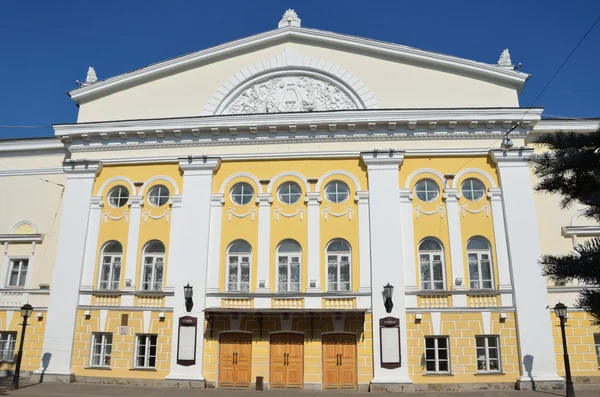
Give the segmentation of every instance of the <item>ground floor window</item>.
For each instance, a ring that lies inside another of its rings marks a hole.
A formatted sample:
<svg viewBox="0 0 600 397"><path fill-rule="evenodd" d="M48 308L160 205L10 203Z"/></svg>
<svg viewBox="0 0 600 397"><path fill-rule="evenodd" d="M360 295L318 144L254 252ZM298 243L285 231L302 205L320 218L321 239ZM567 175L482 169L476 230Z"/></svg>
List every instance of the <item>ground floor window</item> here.
<svg viewBox="0 0 600 397"><path fill-rule="evenodd" d="M92 348L90 362L90 367L110 367L111 354L112 348L112 333L92 333Z"/></svg>
<svg viewBox="0 0 600 397"><path fill-rule="evenodd" d="M594 334L594 338L595 348L598 364L599 368L600 366L600 333L596 334Z"/></svg>
<svg viewBox="0 0 600 397"><path fill-rule="evenodd" d="M499 338L496 336L476 336L476 343L477 365L478 372L500 372Z"/></svg>
<svg viewBox="0 0 600 397"><path fill-rule="evenodd" d="M13 361L16 342L17 332L5 331L0 333L0 361Z"/></svg>
<svg viewBox="0 0 600 397"><path fill-rule="evenodd" d="M450 373L449 362L449 348L448 337L442 336L444 337L425 337L425 350L426 372L431 373Z"/></svg>
<svg viewBox="0 0 600 397"><path fill-rule="evenodd" d="M136 336L136 353L135 366L138 368L156 368L157 337L158 335L142 334Z"/></svg>

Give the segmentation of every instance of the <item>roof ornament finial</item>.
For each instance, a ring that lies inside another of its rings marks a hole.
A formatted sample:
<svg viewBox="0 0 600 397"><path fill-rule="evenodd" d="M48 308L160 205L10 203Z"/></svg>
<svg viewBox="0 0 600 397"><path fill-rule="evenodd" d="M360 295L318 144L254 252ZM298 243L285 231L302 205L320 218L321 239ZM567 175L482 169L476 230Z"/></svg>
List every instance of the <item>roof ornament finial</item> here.
<svg viewBox="0 0 600 397"><path fill-rule="evenodd" d="M510 56L510 54L508 49L505 49L501 54L498 61L498 65L503 66L512 66L512 62Z"/></svg>
<svg viewBox="0 0 600 397"><path fill-rule="evenodd" d="M287 9L289 10L286 10L281 19L278 25L278 28L282 28L288 26L301 27L301 21L296 12L292 9Z"/></svg>
<svg viewBox="0 0 600 397"><path fill-rule="evenodd" d="M88 70L86 78L86 83L88 84L92 84L97 82L98 80L95 70L93 67L89 67Z"/></svg>

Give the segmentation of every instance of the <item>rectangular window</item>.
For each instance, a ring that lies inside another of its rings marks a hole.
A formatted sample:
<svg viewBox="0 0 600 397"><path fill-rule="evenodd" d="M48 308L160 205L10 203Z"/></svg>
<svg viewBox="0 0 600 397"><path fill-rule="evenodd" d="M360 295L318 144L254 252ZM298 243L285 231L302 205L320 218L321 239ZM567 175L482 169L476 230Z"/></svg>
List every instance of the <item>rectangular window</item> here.
<svg viewBox="0 0 600 397"><path fill-rule="evenodd" d="M15 348L16 342L17 332L5 331L0 333L0 361L13 361L14 357Z"/></svg>
<svg viewBox="0 0 600 397"><path fill-rule="evenodd" d="M24 287L26 281L29 264L29 259L10 259L9 273L8 278L7 287Z"/></svg>
<svg viewBox="0 0 600 397"><path fill-rule="evenodd" d="M598 334L594 334L594 340L596 356L597 356L598 365L600 368L600 333L596 333Z"/></svg>
<svg viewBox="0 0 600 397"><path fill-rule="evenodd" d="M449 348L448 337L425 337L425 350L426 372L431 373L450 373L449 360Z"/></svg>
<svg viewBox="0 0 600 397"><path fill-rule="evenodd" d="M112 333L92 333L92 342L90 363L90 367L110 367L111 356L112 348Z"/></svg>
<svg viewBox="0 0 600 397"><path fill-rule="evenodd" d="M476 343L477 365L478 372L500 372L501 366L499 347L499 340L498 336L476 336Z"/></svg>
<svg viewBox="0 0 600 397"><path fill-rule="evenodd" d="M135 364L136 368L156 368L157 337L157 335L141 334L136 336L136 357Z"/></svg>

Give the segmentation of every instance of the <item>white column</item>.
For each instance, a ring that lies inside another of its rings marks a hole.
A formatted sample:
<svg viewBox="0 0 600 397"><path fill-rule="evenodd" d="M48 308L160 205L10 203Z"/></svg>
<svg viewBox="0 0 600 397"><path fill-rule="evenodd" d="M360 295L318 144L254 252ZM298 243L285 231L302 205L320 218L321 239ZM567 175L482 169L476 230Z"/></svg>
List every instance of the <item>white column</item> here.
<svg viewBox="0 0 600 397"><path fill-rule="evenodd" d="M367 167L368 177L371 244L372 288L372 306L374 377L371 384L401 384L412 383L408 373L408 357L406 327L405 288L404 271L404 258L398 256L398 247L402 242L402 216L399 203L399 165L403 162L404 152L379 153L362 153L362 159ZM383 368L381 364L379 320L392 315L400 320L401 350L401 366L393 369ZM391 313L386 313L382 292L383 288L388 282L395 287L393 295L393 309Z"/></svg>
<svg viewBox="0 0 600 397"><path fill-rule="evenodd" d="M467 281L465 275L463 254L464 250L461 231L460 218L460 214L458 202L460 195L458 189L445 187L444 192L444 197L446 205L446 211L448 222L449 245L452 274L451 275L451 290L465 290ZM453 307L467 307L467 296L464 294L457 294L452 297Z"/></svg>
<svg viewBox="0 0 600 397"><path fill-rule="evenodd" d="M502 196L500 188L490 188L488 195L490 199L494 230L494 235L495 241L499 282L499 289L501 296L502 306L507 307L513 307L512 283L510 273L510 266L509 257L504 220L504 211L502 205Z"/></svg>
<svg viewBox="0 0 600 397"><path fill-rule="evenodd" d="M222 216L224 200L224 195L221 193L215 193L211 195L210 229L209 246L207 272L206 285L206 293L216 293L220 292L219 283L219 276L221 264L221 244ZM207 297L206 307L220 307L220 299L216 297Z"/></svg>
<svg viewBox="0 0 600 397"><path fill-rule="evenodd" d="M542 274L538 262L542 255L535 208L531 176L527 162L533 153L533 149L518 149L507 151L491 151L492 158L497 164L502 189L504 217L514 292L517 323L517 334L520 352L521 372L520 382L530 382L533 377L534 382L553 381L562 381L557 372L552 331L551 314L547 309L547 294L546 281Z"/></svg>
<svg viewBox="0 0 600 397"><path fill-rule="evenodd" d="M257 258L258 262L257 271L257 280L256 293L270 293L270 277L272 269L270 265L271 251L270 241L271 211L272 198L270 193L259 193L257 197L258 209L258 251ZM270 307L270 299L255 299L255 307Z"/></svg>
<svg viewBox="0 0 600 397"><path fill-rule="evenodd" d="M171 195L171 201L170 228L169 247L167 261L167 271L164 292L175 292L176 287L182 288L181 286L176 284L178 282L178 272L182 271L174 264L179 263L179 251L172 248L174 247L173 242L178 241L181 239L184 232L182 224L182 195ZM175 304L175 296L166 296L165 307L174 308ZM175 323L173 327L177 327ZM170 265L172 262L173 266Z"/></svg>
<svg viewBox="0 0 600 397"><path fill-rule="evenodd" d="M73 376L71 364L76 317L84 258L90 211L90 201L96 173L101 170L101 164L97 162L73 161L63 166L67 176L62 213L50 294L42 357L50 357L48 368L44 371L46 376L54 377L63 381L73 381Z"/></svg>
<svg viewBox="0 0 600 397"><path fill-rule="evenodd" d="M206 292L206 279L209 244L211 198L213 173L220 163L219 158L197 158L188 157L180 159L180 167L183 172L182 204L177 218L170 227L179 229L175 234L176 238L170 241L170 252L176 252L170 259L168 275L170 279L169 284L174 285L173 328L171 367L167 380L186 381L206 381L203 372L204 316ZM177 364L178 334L178 318L190 315L198 318L198 323L196 343L195 365L183 366ZM183 294L183 286L188 283L193 287L193 297L194 305L192 310L189 314L185 308L185 300Z"/></svg>
<svg viewBox="0 0 600 397"><path fill-rule="evenodd" d="M414 291L418 291L415 257L414 224L413 218L412 189L400 188L399 202L401 222L401 251L402 263L404 271L404 282L405 292ZM406 307L417 307L417 295L406 295Z"/></svg>
<svg viewBox="0 0 600 397"><path fill-rule="evenodd" d="M320 242L320 208L321 198L319 192L307 192L305 200L307 205L307 223L308 227L307 250L307 262L308 266L307 277L308 283L306 291L309 295L310 293L319 294L322 292L320 266L322 256ZM311 297L310 295L305 298L305 308L316 309L322 308L321 299L320 295Z"/></svg>
<svg viewBox="0 0 600 397"><path fill-rule="evenodd" d="M357 298L357 307L361 309L371 309L371 254L370 249L371 245L370 238L369 200L369 191L357 191L356 198L358 208L359 242L359 285L358 292L363 293L368 293L370 296L361 296Z"/></svg>
<svg viewBox="0 0 600 397"><path fill-rule="evenodd" d="M143 196L132 196L130 199L130 206L129 223L127 245L127 251L125 265L125 276L124 274L125 285L123 289L127 291L135 291L140 278L136 276L136 271L139 253L139 238L141 217L143 201ZM133 301L131 303L133 306Z"/></svg>
<svg viewBox="0 0 600 397"><path fill-rule="evenodd" d="M90 209L85 247L85 252L80 290L86 290L90 291L96 289L94 285L94 272L96 268L96 264L98 259L98 242L102 215L103 199L104 198L95 196L91 198ZM91 298L89 303L91 304Z"/></svg>

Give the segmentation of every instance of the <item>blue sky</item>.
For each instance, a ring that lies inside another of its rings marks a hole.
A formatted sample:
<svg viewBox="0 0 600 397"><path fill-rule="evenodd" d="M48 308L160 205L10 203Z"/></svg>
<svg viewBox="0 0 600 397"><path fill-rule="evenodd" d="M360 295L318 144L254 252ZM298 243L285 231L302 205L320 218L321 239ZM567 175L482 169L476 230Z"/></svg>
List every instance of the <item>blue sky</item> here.
<svg viewBox="0 0 600 397"><path fill-rule="evenodd" d="M304 26L392 42L494 64L503 48L509 48L514 63L523 63L522 70L533 75L520 97L521 106L529 106L578 41L600 14L600 1L528 0L480 1L384 1L328 0L183 1L133 0L73 1L67 0L47 1L1 0L0 5L0 125L49 126L55 123L75 122L78 109L64 92L75 88L75 79L84 80L88 66L95 66L99 78L103 79L170 58L275 28L285 9L295 8ZM600 117L600 22L583 43L535 106L544 106L547 114L571 117ZM0 128L0 138L51 136L52 128Z"/></svg>

